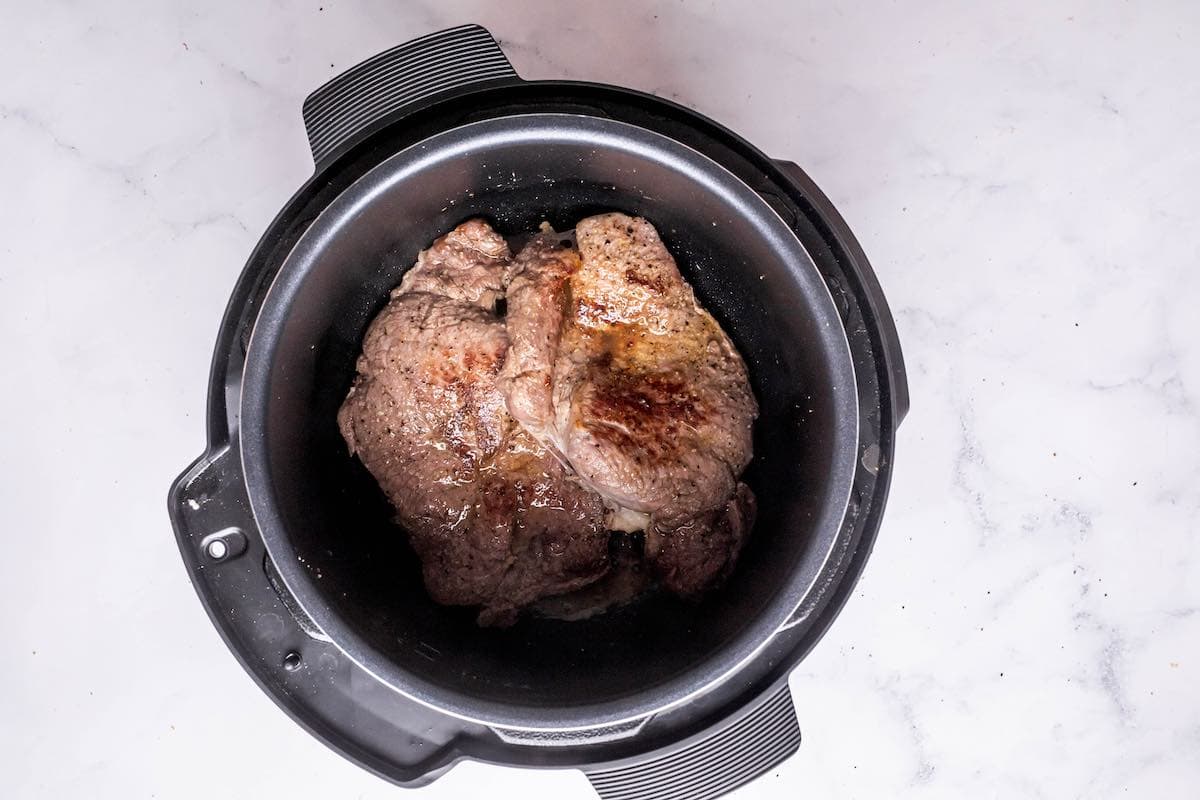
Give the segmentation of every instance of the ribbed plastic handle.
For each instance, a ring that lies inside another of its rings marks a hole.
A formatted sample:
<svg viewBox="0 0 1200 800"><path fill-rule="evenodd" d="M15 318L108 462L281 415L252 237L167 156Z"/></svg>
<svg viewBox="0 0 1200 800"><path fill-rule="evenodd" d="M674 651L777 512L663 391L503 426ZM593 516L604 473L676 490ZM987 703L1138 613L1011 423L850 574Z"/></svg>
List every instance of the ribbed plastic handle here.
<svg viewBox="0 0 1200 800"><path fill-rule="evenodd" d="M475 83L517 78L516 73L491 34L479 25L464 25L431 34L387 50L337 76L309 96L303 105L303 116L315 164L319 168L326 159L387 115L439 93Z"/></svg>
<svg viewBox="0 0 1200 800"><path fill-rule="evenodd" d="M755 709L737 722L691 744L681 751L628 766L587 771L587 776L602 800L712 800L748 782L774 767L797 751L801 736L788 686L785 684Z"/></svg>

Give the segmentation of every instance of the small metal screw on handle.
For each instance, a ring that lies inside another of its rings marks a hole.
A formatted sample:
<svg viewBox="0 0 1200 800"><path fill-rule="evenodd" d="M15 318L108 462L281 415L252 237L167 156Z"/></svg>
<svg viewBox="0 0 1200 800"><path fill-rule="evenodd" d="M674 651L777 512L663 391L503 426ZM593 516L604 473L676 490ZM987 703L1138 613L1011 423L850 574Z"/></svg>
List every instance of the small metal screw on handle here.
<svg viewBox="0 0 1200 800"><path fill-rule="evenodd" d="M239 556L246 551L248 544L246 537L241 530L235 527L228 527L209 534L202 538L200 544L201 551L210 562L218 563L228 561Z"/></svg>

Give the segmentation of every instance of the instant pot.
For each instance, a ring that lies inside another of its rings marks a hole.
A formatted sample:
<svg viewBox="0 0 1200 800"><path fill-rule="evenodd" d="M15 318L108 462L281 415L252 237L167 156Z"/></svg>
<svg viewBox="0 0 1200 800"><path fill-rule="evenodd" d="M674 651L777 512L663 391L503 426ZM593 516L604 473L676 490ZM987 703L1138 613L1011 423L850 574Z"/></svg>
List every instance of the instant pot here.
<svg viewBox="0 0 1200 800"><path fill-rule="evenodd" d="M832 623L864 566L881 520L892 468L895 430L909 407L905 373L893 320L866 257L836 210L796 164L766 157L740 137L689 109L647 94L592 83L520 80L487 30L464 26L426 36L378 55L320 87L302 106L316 170L269 226L238 280L222 323L211 370L206 451L172 485L168 507L188 573L214 624L249 674L299 724L345 757L401 786L423 785L464 758L515 766L581 769L604 798L712 798L772 768L796 750L801 738L787 676ZM753 461L744 478L758 496L759 518L729 581L698 603L657 594L589 619L571 622L527 616L507 629L479 629L471 609L439 607L425 593L418 564L381 493L340 439L335 414L351 383L364 329L422 248L466 218L484 216L503 234L520 235L546 220L562 231L584 216L613 209L652 221L689 282L744 355L760 408Z"/></svg>

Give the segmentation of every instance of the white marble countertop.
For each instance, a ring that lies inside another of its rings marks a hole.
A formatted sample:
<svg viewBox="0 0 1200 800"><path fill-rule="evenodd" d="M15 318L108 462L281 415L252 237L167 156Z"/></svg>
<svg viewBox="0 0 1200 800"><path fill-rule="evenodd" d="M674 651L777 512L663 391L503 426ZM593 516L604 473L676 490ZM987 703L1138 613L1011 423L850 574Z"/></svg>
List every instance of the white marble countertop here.
<svg viewBox="0 0 1200 800"><path fill-rule="evenodd" d="M913 407L900 432L891 504L867 573L835 627L791 678L805 740L797 756L735 797L1195 797L1200 778L1200 152L1200 7L1193 3L891 4L735 4L397 3L314 0L308 4L6 3L0 27L0 336L5 344L0 483L4 551L0 556L0 795L7 797L399 797L399 791L335 756L280 713L228 654L186 581L164 509L167 483L202 447L207 361L227 294L259 233L312 169L298 110L305 95L333 74L384 48L432 30L474 20L491 28L524 78L581 78L645 89L697 108L809 171L842 211L870 256L894 310L907 357ZM589 797L579 772L524 772L466 763L414 797Z"/></svg>

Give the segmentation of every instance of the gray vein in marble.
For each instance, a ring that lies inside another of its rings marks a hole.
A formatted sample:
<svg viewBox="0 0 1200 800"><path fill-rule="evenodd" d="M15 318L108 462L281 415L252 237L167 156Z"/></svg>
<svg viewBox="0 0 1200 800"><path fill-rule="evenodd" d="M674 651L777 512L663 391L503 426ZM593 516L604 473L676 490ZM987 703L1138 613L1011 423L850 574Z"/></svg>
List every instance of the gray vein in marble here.
<svg viewBox="0 0 1200 800"><path fill-rule="evenodd" d="M967 509L977 522L981 538L985 541L998 531L998 526L988 509L986 501L986 490L977 484L971 468L987 476L988 469L986 460L982 451L982 445L975 432L972 402L968 400L959 404L958 416L959 445L954 461L954 471L953 484Z"/></svg>
<svg viewBox="0 0 1200 800"><path fill-rule="evenodd" d="M28 109L0 105L0 122L16 121L32 131L60 151L70 156L84 166L104 173L118 180L126 186L144 197L149 197L150 193L142 180L134 176L129 168L105 162L86 152L79 146L63 140L50 125Z"/></svg>
<svg viewBox="0 0 1200 800"><path fill-rule="evenodd" d="M1122 725L1129 724L1133 716L1121 673L1121 663L1129 648L1125 638L1118 629L1111 625L1103 622L1091 611L1079 611L1072 617L1076 624L1076 630L1085 627L1099 634L1102 642L1095 666L1098 672L1098 681Z"/></svg>
<svg viewBox="0 0 1200 800"><path fill-rule="evenodd" d="M1197 405L1181 376L1179 358L1173 347L1161 350L1159 356L1151 360L1140 374L1116 382L1102 383L1089 378L1087 384L1089 388L1101 392L1107 392L1134 389L1145 391L1159 400L1170 414L1192 417L1197 416Z"/></svg>

